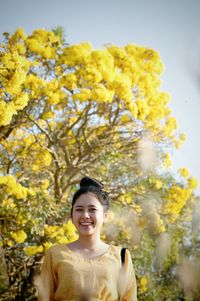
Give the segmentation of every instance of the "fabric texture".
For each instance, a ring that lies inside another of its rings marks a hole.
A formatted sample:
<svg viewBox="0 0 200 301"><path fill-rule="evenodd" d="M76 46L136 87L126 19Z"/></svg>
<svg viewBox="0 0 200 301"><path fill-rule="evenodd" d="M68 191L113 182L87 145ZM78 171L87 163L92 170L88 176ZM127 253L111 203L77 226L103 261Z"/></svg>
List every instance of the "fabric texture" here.
<svg viewBox="0 0 200 301"><path fill-rule="evenodd" d="M47 251L42 264L41 271L38 283L38 300L41 301L97 301L136 301L136 281L130 253L126 248L125 261L123 266L121 260L121 248L116 246L110 245L108 251L102 255L91 259L86 258L79 254L69 249L67 245L63 244L52 246L48 251Z"/></svg>

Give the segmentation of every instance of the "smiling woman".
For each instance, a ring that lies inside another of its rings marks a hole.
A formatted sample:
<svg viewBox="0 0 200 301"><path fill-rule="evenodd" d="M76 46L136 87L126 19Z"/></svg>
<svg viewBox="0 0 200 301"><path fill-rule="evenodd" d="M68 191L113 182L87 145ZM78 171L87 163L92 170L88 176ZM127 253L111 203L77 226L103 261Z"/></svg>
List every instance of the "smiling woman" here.
<svg viewBox="0 0 200 301"><path fill-rule="evenodd" d="M122 253L120 247L107 244L100 239L102 225L106 222L108 214L109 202L108 193L103 190L103 185L99 181L85 176L80 183L80 188L75 194L73 198L71 212L71 218L79 234L79 239L67 245L63 244L57 245L52 247L47 251L42 265L40 277L38 279L38 301L45 301L83 300L92 301L115 301L119 300L124 301L137 301L137 296L136 281L130 253L126 249L124 260L121 260Z"/></svg>

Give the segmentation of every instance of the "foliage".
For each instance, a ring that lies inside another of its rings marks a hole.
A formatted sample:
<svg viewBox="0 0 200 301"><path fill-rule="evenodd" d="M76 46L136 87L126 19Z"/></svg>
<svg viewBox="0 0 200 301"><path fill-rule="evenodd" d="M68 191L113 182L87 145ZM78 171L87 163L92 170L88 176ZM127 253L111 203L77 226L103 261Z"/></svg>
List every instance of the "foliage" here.
<svg viewBox="0 0 200 301"><path fill-rule="evenodd" d="M186 296L189 290L181 285L181 281L174 271L175 266L180 263L180 251L186 249L185 237L191 238L191 215L196 199L193 191L197 185L196 181L185 168L180 170L180 180L176 180L167 169L170 165L170 150L179 147L185 139L185 135L179 132L176 120L168 106L170 95L160 90L163 65L159 55L155 50L135 45L120 47L109 45L104 50L95 50L89 42L70 46L65 42L62 29L58 28L51 31L37 29L30 35L26 36L23 29L19 29L12 35L4 33L5 40L0 47L0 135L1 241L1 247L5 252L5 261L7 265L7 273L3 275L7 284L2 288L2 300L14 300L18 298L25 300L34 300L33 277L36 272L42 255L47 248L56 243L66 243L76 239L77 235L69 218L70 200L81 177L87 175L95 177L105 183L113 202L110 221L107 225L103 235L107 241L128 246L132 252L135 267L138 280L139 300L175 300L181 299L184 287ZM167 232L171 242L167 252L160 258L156 252L162 248ZM190 251L194 240L190 240ZM195 295L199 287L194 287ZM190 254L187 249L186 256Z"/></svg>

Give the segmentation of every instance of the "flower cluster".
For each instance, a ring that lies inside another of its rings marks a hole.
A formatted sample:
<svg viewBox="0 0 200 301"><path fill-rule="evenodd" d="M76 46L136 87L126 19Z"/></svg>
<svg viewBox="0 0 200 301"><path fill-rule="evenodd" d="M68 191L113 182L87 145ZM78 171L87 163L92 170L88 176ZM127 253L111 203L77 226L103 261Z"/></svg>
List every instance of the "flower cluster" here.
<svg viewBox="0 0 200 301"><path fill-rule="evenodd" d="M146 292L148 288L147 289L148 282L147 277L144 276L140 278L139 283L141 292L144 293Z"/></svg>
<svg viewBox="0 0 200 301"><path fill-rule="evenodd" d="M49 225L45 225L45 234L50 240L55 242L56 243L65 243L65 244L70 242L76 240L77 236L76 229L71 220L70 220L66 223L65 223L61 226L56 225L54 226Z"/></svg>
<svg viewBox="0 0 200 301"><path fill-rule="evenodd" d="M7 176L0 176L0 186L5 186L8 193L8 195L13 196L17 199L22 199L26 198L28 193L32 193L32 191L18 183L17 182L14 176L9 175Z"/></svg>
<svg viewBox="0 0 200 301"><path fill-rule="evenodd" d="M0 57L0 74L1 88L0 95L1 93L0 108L0 125L4 126L10 123L12 119L13 115L15 115L27 105L29 97L25 90L23 89L23 85L25 81L28 72L31 66L31 63L26 56L26 53L22 38L25 38L24 34L19 29L10 39L8 43L2 45L2 51Z"/></svg>
<svg viewBox="0 0 200 301"><path fill-rule="evenodd" d="M15 232L11 232L11 236L15 241L15 242L19 243L23 243L26 239L27 238L27 234L22 230Z"/></svg>
<svg viewBox="0 0 200 301"><path fill-rule="evenodd" d="M166 198L166 204L164 208L164 213L169 215L169 219L173 222L175 222L182 210L186 205L192 194L192 190L189 188L182 187L175 185L173 185L168 191Z"/></svg>
<svg viewBox="0 0 200 301"><path fill-rule="evenodd" d="M35 245L33 246L28 246L23 248L25 249L23 249L26 255L31 256L35 255L39 253L42 253L44 249L43 246L39 246Z"/></svg>
<svg viewBox="0 0 200 301"><path fill-rule="evenodd" d="M25 41L27 47L29 51L34 53L46 59L55 59L56 55L56 49L54 48L55 44L57 47L60 43L60 38L57 36L52 32L47 31L43 29L38 29L34 31L31 36L27 37L27 39Z"/></svg>
<svg viewBox="0 0 200 301"><path fill-rule="evenodd" d="M154 50L134 45L128 45L124 47L109 46L104 50L94 50L91 44L87 43L70 46L63 49L63 53L59 56L59 62L71 68L72 72L61 77L59 83L72 92L73 90L73 100L82 102L91 101L98 103L108 103L117 101L121 103L122 108L129 111L132 116L144 122L146 127L162 132L162 135L166 135L170 138L177 128L177 124L175 118L170 116L171 111L167 106L170 98L167 93L159 91L160 83L159 76L163 69L159 54ZM160 120L165 120L165 124L161 127Z"/></svg>

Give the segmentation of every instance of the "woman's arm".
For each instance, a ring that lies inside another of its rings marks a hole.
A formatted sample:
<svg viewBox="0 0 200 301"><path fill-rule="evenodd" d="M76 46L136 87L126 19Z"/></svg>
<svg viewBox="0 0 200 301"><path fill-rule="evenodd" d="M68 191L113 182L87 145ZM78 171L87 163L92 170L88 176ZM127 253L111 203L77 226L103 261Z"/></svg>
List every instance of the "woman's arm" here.
<svg viewBox="0 0 200 301"><path fill-rule="evenodd" d="M40 275L36 277L35 281L35 285L38 291L38 301L53 301L54 299L54 294L56 286L56 276L53 268L52 257L51 249L49 249L46 253L42 264L41 271Z"/></svg>
<svg viewBox="0 0 200 301"><path fill-rule="evenodd" d="M125 261L120 271L120 278L119 282L120 288L120 301L137 301L137 288L135 274L133 266L131 257L130 252L126 249L125 257Z"/></svg>

